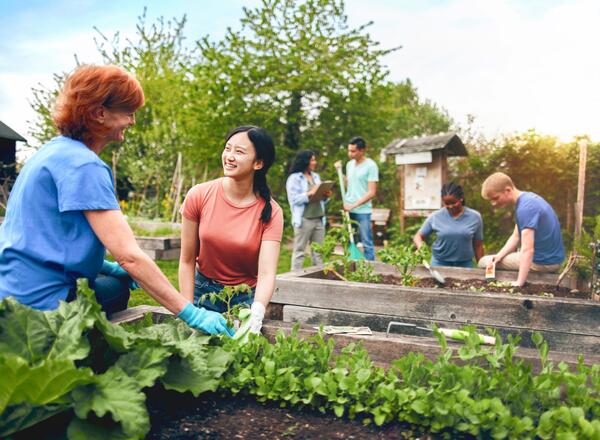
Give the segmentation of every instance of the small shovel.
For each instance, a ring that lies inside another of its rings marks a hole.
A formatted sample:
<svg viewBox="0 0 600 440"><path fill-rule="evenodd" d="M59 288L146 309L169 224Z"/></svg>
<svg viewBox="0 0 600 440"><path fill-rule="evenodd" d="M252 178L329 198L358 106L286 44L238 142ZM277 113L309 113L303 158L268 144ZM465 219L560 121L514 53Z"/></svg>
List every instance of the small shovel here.
<svg viewBox="0 0 600 440"><path fill-rule="evenodd" d="M468 338L469 334L467 331L455 329L438 327L437 330L439 333L444 334L447 338L458 341L464 341ZM394 321L390 321L387 328L386 334L386 338L388 337L392 326L399 326L407 328L411 328L430 332L434 332L433 328L422 327L415 324ZM481 344L490 345L495 345L497 341L495 337L477 333L476 334Z"/></svg>
<svg viewBox="0 0 600 440"><path fill-rule="evenodd" d="M431 268L429 263L425 260L423 260L423 264L430 274L435 280L435 281L441 285L445 285L445 278L436 270Z"/></svg>

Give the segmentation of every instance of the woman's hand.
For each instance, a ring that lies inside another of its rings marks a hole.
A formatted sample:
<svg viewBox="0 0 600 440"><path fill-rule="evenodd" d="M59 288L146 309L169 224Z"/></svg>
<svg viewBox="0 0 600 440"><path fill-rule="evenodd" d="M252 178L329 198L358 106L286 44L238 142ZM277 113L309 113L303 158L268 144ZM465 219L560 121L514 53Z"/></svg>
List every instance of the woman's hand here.
<svg viewBox="0 0 600 440"><path fill-rule="evenodd" d="M307 191L306 195L310 198L317 192L318 188L318 186L316 185L311 188L311 189Z"/></svg>
<svg viewBox="0 0 600 440"><path fill-rule="evenodd" d="M227 326L225 318L219 313L194 306L192 303L188 303L184 308L177 316L185 322L191 327L209 334L226 334L231 337L235 334L234 330Z"/></svg>

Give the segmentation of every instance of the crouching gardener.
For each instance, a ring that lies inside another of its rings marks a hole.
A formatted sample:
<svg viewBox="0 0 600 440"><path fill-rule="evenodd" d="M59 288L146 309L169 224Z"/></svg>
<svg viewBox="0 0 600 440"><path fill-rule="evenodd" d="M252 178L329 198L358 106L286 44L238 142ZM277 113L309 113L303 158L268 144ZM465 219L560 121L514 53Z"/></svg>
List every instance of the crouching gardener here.
<svg viewBox="0 0 600 440"><path fill-rule="evenodd" d="M222 154L223 177L194 186L187 194L182 207L182 226L179 277L180 290L185 299L205 308L219 312L225 311L227 306L223 301L212 302L202 296L222 291L225 286L248 284L252 289L252 294L239 294L234 296L230 304L251 304L250 332L259 334L266 308L273 294L283 228L283 214L281 208L271 197L266 174L276 158L274 144L266 130L253 126L239 126L226 136Z"/></svg>
<svg viewBox="0 0 600 440"><path fill-rule="evenodd" d="M5 219L0 228L0 300L11 296L21 303L40 310L54 310L61 300L71 301L76 298L76 282L78 278L87 278L103 310L110 313L125 309L129 298L129 276L123 276L125 271L157 301L192 327L208 333L233 333L220 314L196 307L176 290L157 266L137 245L132 231L121 212L115 193L111 170L98 155L109 142L124 142L125 130L135 123L134 112L144 104L144 95L140 84L133 76L116 66L82 66L69 76L59 97L53 118L60 135L47 143L28 160L18 176L8 202ZM107 248L119 263L104 263L103 258Z"/></svg>
<svg viewBox="0 0 600 440"><path fill-rule="evenodd" d="M520 287L524 285L530 271L545 272L554 272L558 271L565 257L560 225L558 218L552 207L541 197L535 193L521 191L516 188L508 175L499 172L491 175L484 182L482 186L482 197L490 201L493 207L503 208L514 204L516 223L513 233L499 252L495 255L484 256L478 263L479 267L485 267L492 262L496 263L496 267L501 269L518 270L518 278L513 284ZM520 242L520 250L517 250Z"/></svg>

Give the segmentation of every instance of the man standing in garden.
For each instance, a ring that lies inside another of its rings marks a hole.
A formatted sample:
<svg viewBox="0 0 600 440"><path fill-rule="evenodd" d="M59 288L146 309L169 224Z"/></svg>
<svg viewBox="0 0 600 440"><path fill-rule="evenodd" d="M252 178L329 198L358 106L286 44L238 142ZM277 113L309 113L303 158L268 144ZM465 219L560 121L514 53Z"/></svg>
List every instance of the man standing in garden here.
<svg viewBox="0 0 600 440"><path fill-rule="evenodd" d="M371 224L372 205L371 200L375 197L379 178L379 174L377 164L371 159L366 156L367 145L364 139L360 137L355 137L350 140L348 147L348 155L351 160L346 165L347 191L343 203L344 210L350 212L350 218L358 222L360 239L364 247L364 252L366 260L374 260L375 258ZM337 168L341 168L342 162L338 161L333 165Z"/></svg>
<svg viewBox="0 0 600 440"><path fill-rule="evenodd" d="M560 225L557 215L551 206L541 197L535 193L520 191L514 185L511 178L503 173L497 172L488 177L482 185L482 197L490 201L493 207L503 208L511 205L515 205L515 215L516 223L514 231L501 250L495 255L484 256L478 263L479 267L485 267L495 262L499 269L518 270L518 278L513 284L520 287L524 285L530 271L545 272L557 272L565 257ZM520 250L517 249L520 241Z"/></svg>

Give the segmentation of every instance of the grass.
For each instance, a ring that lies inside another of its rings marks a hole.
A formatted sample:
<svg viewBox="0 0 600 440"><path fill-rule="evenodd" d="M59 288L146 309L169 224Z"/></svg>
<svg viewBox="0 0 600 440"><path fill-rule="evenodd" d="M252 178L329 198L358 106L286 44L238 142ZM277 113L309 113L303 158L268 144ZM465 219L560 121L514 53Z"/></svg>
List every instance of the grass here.
<svg viewBox="0 0 600 440"><path fill-rule="evenodd" d="M172 284L178 289L178 260L157 260L156 263ZM156 301L142 289L142 288L132 291L128 307L132 307L140 305L148 305L159 306L160 304ZM290 245L284 245L281 248L278 264L277 273L284 273L289 271L291 266L291 257L292 251ZM305 257L304 266L306 267L311 265L310 257Z"/></svg>

